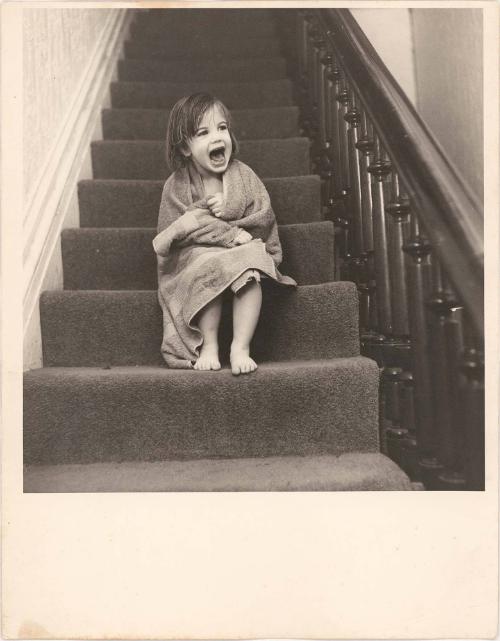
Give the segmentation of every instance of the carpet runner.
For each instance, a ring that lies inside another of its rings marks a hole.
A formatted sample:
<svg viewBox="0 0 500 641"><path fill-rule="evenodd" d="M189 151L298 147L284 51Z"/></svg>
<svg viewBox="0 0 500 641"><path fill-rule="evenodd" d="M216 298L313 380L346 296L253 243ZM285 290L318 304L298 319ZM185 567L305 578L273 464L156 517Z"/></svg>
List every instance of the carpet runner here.
<svg viewBox="0 0 500 641"><path fill-rule="evenodd" d="M357 291L352 283L334 282L333 223L322 219L319 177L311 174L310 141L301 135L294 93L271 10L255 9L151 10L137 12L118 69L118 81L111 83L112 108L102 110L103 140L92 143L93 179L79 182L80 228L62 231L64 290L43 292L40 302L44 367L24 373L24 487L27 492L166 491L279 491L412 490L407 476L379 451L378 420L379 371L375 362L360 356ZM164 158L164 140L168 111L180 96L205 89L220 97L232 111L236 135L241 142L240 158L259 174L268 188L279 225L284 252L283 270L300 283L295 293L265 288L263 309L252 348L260 368L250 376L232 377L225 358L231 335L229 309L225 307L221 331L222 371L201 372L166 369L160 356L161 315L156 296L155 256L151 247L163 183L168 173Z"/></svg>

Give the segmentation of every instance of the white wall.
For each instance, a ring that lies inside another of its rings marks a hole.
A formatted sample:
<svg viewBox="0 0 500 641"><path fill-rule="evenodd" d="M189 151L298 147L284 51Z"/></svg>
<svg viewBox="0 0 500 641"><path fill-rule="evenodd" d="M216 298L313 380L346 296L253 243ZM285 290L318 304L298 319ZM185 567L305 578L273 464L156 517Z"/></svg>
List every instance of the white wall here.
<svg viewBox="0 0 500 641"><path fill-rule="evenodd" d="M414 35L417 95L417 103L419 112L472 189L482 200L483 190L483 81L482 60L483 52L482 11L478 9L411 9L411 15Z"/></svg>
<svg viewBox="0 0 500 641"><path fill-rule="evenodd" d="M63 122L69 113L92 54L110 16L115 10L69 9L27 9L23 10L23 50L24 128L24 193L28 202L41 173L45 161L56 142Z"/></svg>
<svg viewBox="0 0 500 641"><path fill-rule="evenodd" d="M415 8L409 9L378 8L374 9L353 9L351 12L392 74L399 83L452 162L475 193L481 200L483 193L483 131L482 114L483 110L482 57L482 11L478 9L452 9L448 8L426 9Z"/></svg>
<svg viewBox="0 0 500 641"><path fill-rule="evenodd" d="M352 14L389 70L415 106L416 100L415 69L413 51L413 36L409 9L377 8L379 9L351 9Z"/></svg>
<svg viewBox="0 0 500 641"><path fill-rule="evenodd" d="M62 228L79 226L77 180L92 177L90 154L90 140L102 138L100 116L101 108L110 105L109 89L128 29L130 14L126 9L34 8L23 7L22 41L19 54L23 60L23 237L24 241L23 264L24 368L41 367L42 361L38 300L42 290L62 288L62 268L60 248L60 233Z"/></svg>

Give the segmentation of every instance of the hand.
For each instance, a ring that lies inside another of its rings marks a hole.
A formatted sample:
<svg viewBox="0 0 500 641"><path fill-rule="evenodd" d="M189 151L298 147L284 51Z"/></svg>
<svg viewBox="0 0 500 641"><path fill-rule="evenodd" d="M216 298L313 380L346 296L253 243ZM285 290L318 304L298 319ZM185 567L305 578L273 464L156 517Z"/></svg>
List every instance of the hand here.
<svg viewBox="0 0 500 641"><path fill-rule="evenodd" d="M211 212L214 216L219 218L224 212L224 202L223 193L219 192L207 198L207 204Z"/></svg>
<svg viewBox="0 0 500 641"><path fill-rule="evenodd" d="M247 243L254 239L253 238L251 234L242 228L239 233L237 235L234 242L238 245L246 244Z"/></svg>

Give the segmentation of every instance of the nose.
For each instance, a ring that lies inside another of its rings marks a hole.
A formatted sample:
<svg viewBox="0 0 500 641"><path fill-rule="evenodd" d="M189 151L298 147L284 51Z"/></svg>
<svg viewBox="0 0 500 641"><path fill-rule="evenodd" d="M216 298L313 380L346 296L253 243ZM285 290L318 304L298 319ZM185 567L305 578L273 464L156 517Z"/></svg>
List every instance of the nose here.
<svg viewBox="0 0 500 641"><path fill-rule="evenodd" d="M210 136L210 144L212 145L223 142L219 131L215 132Z"/></svg>

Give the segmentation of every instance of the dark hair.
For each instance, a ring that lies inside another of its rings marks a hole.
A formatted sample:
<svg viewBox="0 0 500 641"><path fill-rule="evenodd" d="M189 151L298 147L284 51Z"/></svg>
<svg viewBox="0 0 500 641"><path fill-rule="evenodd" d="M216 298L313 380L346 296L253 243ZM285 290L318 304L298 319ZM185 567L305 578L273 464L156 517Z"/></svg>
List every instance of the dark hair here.
<svg viewBox="0 0 500 641"><path fill-rule="evenodd" d="M232 131L230 112L220 100L208 93L196 93L179 99L170 112L166 136L166 158L167 164L172 171L186 165L187 159L182 152L182 149L187 147L189 139L193 138L206 111L215 106L219 107L225 117L232 143L232 157L238 152L238 143Z"/></svg>

